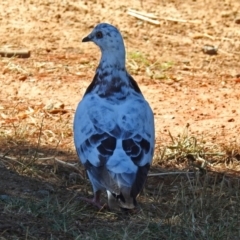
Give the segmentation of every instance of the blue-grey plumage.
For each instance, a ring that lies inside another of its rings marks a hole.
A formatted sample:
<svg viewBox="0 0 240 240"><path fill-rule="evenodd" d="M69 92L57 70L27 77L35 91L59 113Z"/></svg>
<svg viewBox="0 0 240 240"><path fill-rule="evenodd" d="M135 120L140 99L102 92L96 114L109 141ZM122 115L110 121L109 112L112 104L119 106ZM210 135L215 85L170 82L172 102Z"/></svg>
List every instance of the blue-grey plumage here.
<svg viewBox="0 0 240 240"><path fill-rule="evenodd" d="M136 198L143 187L153 157L155 140L154 123L154 118L153 113L148 103L144 98L136 82L128 73L125 67L125 49L123 39L117 28L107 23L101 23L95 27L91 33L83 39L83 42L91 41L100 47L102 53L100 62L95 75L78 106L75 114L74 123L74 140L76 149L79 157L82 163L85 167L93 187L94 195L93 200L87 200L101 208L100 199L100 195L101 191L106 190L108 195L108 204L110 208L118 207L130 209L136 207Z"/></svg>

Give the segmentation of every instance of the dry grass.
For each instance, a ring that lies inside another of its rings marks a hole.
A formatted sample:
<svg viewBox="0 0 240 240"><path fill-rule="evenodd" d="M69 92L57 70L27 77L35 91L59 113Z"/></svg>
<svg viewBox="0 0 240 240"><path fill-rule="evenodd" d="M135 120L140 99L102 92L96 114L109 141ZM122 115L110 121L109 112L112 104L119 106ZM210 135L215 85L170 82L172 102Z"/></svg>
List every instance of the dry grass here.
<svg viewBox="0 0 240 240"><path fill-rule="evenodd" d="M58 150L59 143L70 130L70 123L66 124L63 119L58 121L60 128L50 130L52 119L48 119L38 112L35 116L35 124L18 121L18 125L1 130L1 164L2 178L7 177L8 181L0 183L2 188L0 195L0 208L2 212L0 220L1 239L124 239L239 239L240 235L239 227L240 221L240 179L235 175L228 172L214 171L214 164L221 165L223 170L229 165L238 162L239 149L227 147L211 146L202 139L198 142L197 138L189 135L187 126L183 131L182 135L176 136L169 135L169 144L161 147L154 161L152 172L172 172L181 170L184 174L171 174L155 177L149 177L146 186L139 199L139 213L132 215L103 211L99 212L79 200L79 196L92 194L90 185L84 174L81 166L72 167L71 163L76 163L76 157L70 148L64 152ZM59 157L67 162L70 157L73 161L67 166L55 161L54 158ZM16 114L16 107L4 113L11 118ZM47 147L46 140L53 136L53 147ZM59 119L62 114L58 113Z"/></svg>

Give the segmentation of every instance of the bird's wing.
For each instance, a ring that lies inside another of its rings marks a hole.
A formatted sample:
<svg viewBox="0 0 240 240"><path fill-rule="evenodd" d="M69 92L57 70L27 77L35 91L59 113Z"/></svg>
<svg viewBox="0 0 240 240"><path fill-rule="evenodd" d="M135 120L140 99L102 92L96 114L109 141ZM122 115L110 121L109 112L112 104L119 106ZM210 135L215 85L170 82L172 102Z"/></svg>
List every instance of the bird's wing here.
<svg viewBox="0 0 240 240"><path fill-rule="evenodd" d="M124 102L119 103L109 102L107 100L96 95L87 94L79 104L75 114L74 125L74 140L78 155L90 175L90 179L96 191L101 187L106 189L117 195L121 194L122 188L126 188L129 193L135 198L141 189L145 181L150 164L152 160L154 149L154 125L153 114L148 104L143 98L141 94L136 95Z"/></svg>

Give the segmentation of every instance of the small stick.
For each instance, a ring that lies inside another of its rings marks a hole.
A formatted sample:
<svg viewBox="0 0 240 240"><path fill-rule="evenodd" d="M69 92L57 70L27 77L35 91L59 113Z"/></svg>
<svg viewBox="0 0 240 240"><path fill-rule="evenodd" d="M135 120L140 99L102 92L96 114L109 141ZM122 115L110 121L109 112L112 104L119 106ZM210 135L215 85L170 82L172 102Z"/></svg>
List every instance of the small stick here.
<svg viewBox="0 0 240 240"><path fill-rule="evenodd" d="M36 157L36 160L45 161L49 160L53 160L56 158L53 156L49 157L44 157L40 158Z"/></svg>
<svg viewBox="0 0 240 240"><path fill-rule="evenodd" d="M77 163L75 164L68 163L61 160L55 157L54 159L55 161L64 165L68 167L74 168L75 170L79 171L79 169L75 166L79 165Z"/></svg>
<svg viewBox="0 0 240 240"><path fill-rule="evenodd" d="M135 13L139 15L143 15L142 16L154 19L157 19L158 17L151 13L147 13L138 11L133 9L128 9L129 12Z"/></svg>
<svg viewBox="0 0 240 240"><path fill-rule="evenodd" d="M158 25L160 25L160 22L158 20L154 20L152 19L157 19L169 21L185 23L191 23L198 24L201 22L197 21L181 19L172 18L164 17L158 17L150 13L146 13L137 11L132 9L129 9L127 13L139 19L150 22L151 23Z"/></svg>
<svg viewBox="0 0 240 240"><path fill-rule="evenodd" d="M3 158L10 160L16 161L17 159L18 158L6 156L6 154L0 154L0 157Z"/></svg>
<svg viewBox="0 0 240 240"><path fill-rule="evenodd" d="M193 34L193 39L197 39L204 38L204 37L208 38L212 40L215 40L215 37L208 34L195 34L194 36Z"/></svg>
<svg viewBox="0 0 240 240"><path fill-rule="evenodd" d="M5 159L10 160L19 164L23 166L24 164L16 160L18 159L14 157L10 157L3 154L0 154L0 157L3 158L3 162L4 160Z"/></svg>
<svg viewBox="0 0 240 240"><path fill-rule="evenodd" d="M30 51L28 50L14 50L0 49L0 56L3 57L7 57L9 58L14 57L25 58L29 58L30 56Z"/></svg>
<svg viewBox="0 0 240 240"><path fill-rule="evenodd" d="M200 21L188 20L182 19L170 18L166 17L166 18L161 17L158 19L163 20L170 21L183 23L187 23L200 24Z"/></svg>
<svg viewBox="0 0 240 240"><path fill-rule="evenodd" d="M148 177L154 177L158 176L171 175L185 174L189 175L187 174L194 174L194 172L168 172L164 173L150 173L149 172Z"/></svg>
<svg viewBox="0 0 240 240"><path fill-rule="evenodd" d="M80 170L75 166L79 165L77 163L75 164L68 163L61 160L53 156L49 157L41 158L36 158L36 160L44 161L49 160L55 160L57 162L69 167L73 168L77 170ZM17 158L13 157L6 156L5 154L1 154L0 152L0 158L4 158L9 160L13 160L12 161L20 163L21 162L17 161Z"/></svg>
<svg viewBox="0 0 240 240"><path fill-rule="evenodd" d="M127 13L130 15L142 20L145 21L149 22L156 25L160 25L160 22L157 20L153 20L147 17L141 15L135 12L128 11Z"/></svg>

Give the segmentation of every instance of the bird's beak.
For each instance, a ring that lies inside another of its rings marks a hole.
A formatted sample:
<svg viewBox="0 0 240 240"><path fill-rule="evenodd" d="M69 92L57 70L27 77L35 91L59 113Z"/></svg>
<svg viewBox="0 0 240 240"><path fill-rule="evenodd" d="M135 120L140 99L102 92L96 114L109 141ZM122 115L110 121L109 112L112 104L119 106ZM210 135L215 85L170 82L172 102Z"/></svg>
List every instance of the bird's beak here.
<svg viewBox="0 0 240 240"><path fill-rule="evenodd" d="M82 42L88 42L92 40L90 35L87 36L82 39Z"/></svg>

